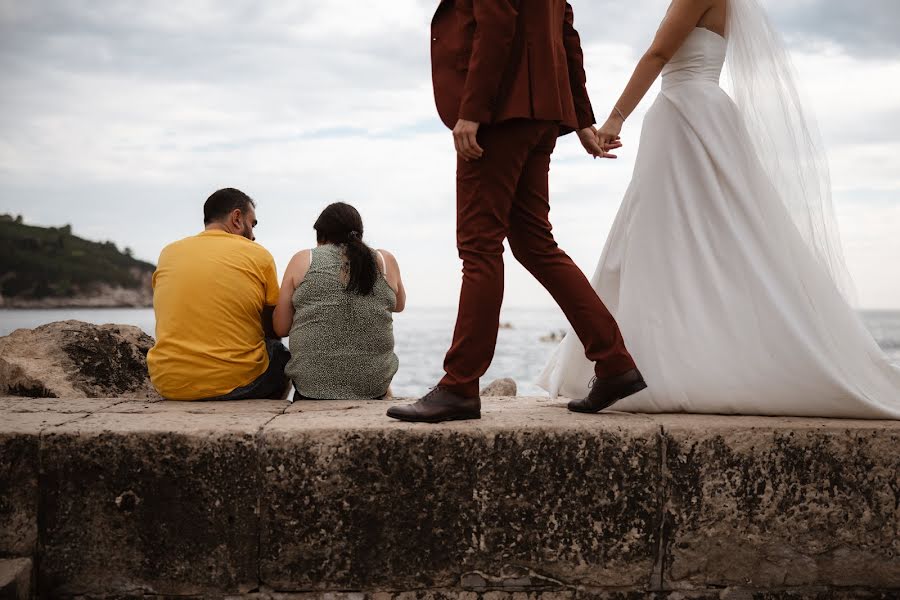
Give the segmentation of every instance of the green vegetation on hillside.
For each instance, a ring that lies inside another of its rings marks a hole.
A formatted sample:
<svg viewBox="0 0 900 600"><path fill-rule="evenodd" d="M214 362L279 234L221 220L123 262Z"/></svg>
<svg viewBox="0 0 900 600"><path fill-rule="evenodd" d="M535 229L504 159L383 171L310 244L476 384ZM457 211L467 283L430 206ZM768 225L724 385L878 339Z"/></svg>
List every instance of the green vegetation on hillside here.
<svg viewBox="0 0 900 600"><path fill-rule="evenodd" d="M102 284L133 289L145 284L146 276L155 269L154 265L134 259L129 248L121 252L113 242L96 243L72 235L70 226L45 228L23 224L21 217L0 214L0 295L7 298L29 298L33 299L71 297L89 293L97 286Z"/></svg>

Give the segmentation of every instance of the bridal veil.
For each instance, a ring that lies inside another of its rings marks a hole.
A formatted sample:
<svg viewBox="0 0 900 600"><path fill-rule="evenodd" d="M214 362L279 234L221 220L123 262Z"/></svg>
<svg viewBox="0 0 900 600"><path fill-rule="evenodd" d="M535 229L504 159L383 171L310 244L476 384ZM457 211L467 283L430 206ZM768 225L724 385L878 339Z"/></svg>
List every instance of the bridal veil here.
<svg viewBox="0 0 900 600"><path fill-rule="evenodd" d="M845 262L837 223L832 203L830 174L822 140L817 125L805 113L796 81L795 72L784 41L758 0L728 0L728 55L726 66L730 79L732 95L750 133L755 151L802 236L848 302L855 303L855 290Z"/></svg>

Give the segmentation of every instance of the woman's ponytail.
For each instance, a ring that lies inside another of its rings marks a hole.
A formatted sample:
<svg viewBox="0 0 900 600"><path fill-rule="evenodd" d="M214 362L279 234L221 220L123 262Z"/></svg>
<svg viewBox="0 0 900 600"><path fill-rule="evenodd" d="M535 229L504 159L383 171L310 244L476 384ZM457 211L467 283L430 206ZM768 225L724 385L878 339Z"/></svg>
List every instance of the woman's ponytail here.
<svg viewBox="0 0 900 600"><path fill-rule="evenodd" d="M331 243L343 246L347 261L348 279L345 289L348 293L354 293L360 295L369 295L373 293L379 272L374 252L363 240L363 228L361 216L355 208L343 202L328 205L319 217L314 225L319 243Z"/></svg>

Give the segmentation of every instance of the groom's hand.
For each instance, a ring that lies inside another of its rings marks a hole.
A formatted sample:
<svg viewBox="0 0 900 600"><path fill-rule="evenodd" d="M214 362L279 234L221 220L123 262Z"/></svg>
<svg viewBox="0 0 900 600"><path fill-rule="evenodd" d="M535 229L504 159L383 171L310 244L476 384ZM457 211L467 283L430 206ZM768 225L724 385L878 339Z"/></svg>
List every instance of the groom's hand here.
<svg viewBox="0 0 900 600"><path fill-rule="evenodd" d="M608 151L621 147L621 143L616 140L619 145L608 145L604 146L599 143L596 128L592 126L579 130L577 133L580 140L587 153L595 158L607 158L614 159L618 157Z"/></svg>
<svg viewBox="0 0 900 600"><path fill-rule="evenodd" d="M481 124L477 122L459 119L453 131L454 142L457 153L467 161L476 160L480 159L483 154L483 150L477 142L477 133Z"/></svg>

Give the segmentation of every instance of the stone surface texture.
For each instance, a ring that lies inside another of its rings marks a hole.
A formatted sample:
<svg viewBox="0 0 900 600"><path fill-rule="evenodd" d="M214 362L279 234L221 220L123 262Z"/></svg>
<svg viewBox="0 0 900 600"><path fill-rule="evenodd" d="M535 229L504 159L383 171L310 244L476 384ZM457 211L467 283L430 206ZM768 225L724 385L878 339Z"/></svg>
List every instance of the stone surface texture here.
<svg viewBox="0 0 900 600"><path fill-rule="evenodd" d="M740 588L687 592L682 591L658 592L614 591L581 588L566 590L519 592L496 590L484 592L461 591L457 589L430 589L400 592L394 591L370 592L277 592L266 588L265 590L239 594L191 596L172 596L134 591L122 594L88 594L76 596L58 596L75 600L170 600L204 598L219 600L898 600L896 592L880 592L862 589L790 591L750 591Z"/></svg>
<svg viewBox="0 0 900 600"><path fill-rule="evenodd" d="M0 559L0 600L27 600L32 597L31 590L32 576L33 572L31 559Z"/></svg>
<svg viewBox="0 0 900 600"><path fill-rule="evenodd" d="M694 417L670 417L662 422L666 432L666 459L664 467L669 485L669 509L666 515L666 579L674 584L693 586L749 584L761 588L814 585L887 587L900 580L900 428L864 422L782 419L773 427L770 420L750 417L706 419L706 427L698 428Z"/></svg>
<svg viewBox="0 0 900 600"><path fill-rule="evenodd" d="M577 600L692 600L816 600L900 598L900 423L801 419L568 413L563 402L530 398L486 398L481 421L432 425L402 423L384 418L385 402L301 402L169 403L135 399L13 399L0 399L0 557L34 557L38 595L50 598L158 598L169 597L334 600Z"/></svg>
<svg viewBox="0 0 900 600"><path fill-rule="evenodd" d="M8 406L0 411L0 489L0 556L32 556L37 549L38 533L38 513L39 491L38 481L40 468L39 459L40 435L45 430L79 418L87 417L87 413L58 413L45 411L29 412L13 412Z"/></svg>
<svg viewBox="0 0 900 600"><path fill-rule="evenodd" d="M42 398L159 398L148 377L146 357L155 340L136 327L124 325L95 325L77 321L63 321L42 326L32 330L20 329L0 339L0 395Z"/></svg>
<svg viewBox="0 0 900 600"><path fill-rule="evenodd" d="M483 397L515 397L517 394L517 385L515 380L511 378L502 378L492 382L483 388L479 394Z"/></svg>

